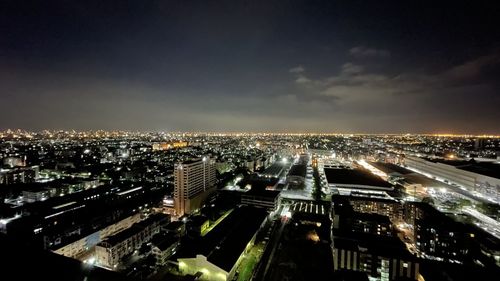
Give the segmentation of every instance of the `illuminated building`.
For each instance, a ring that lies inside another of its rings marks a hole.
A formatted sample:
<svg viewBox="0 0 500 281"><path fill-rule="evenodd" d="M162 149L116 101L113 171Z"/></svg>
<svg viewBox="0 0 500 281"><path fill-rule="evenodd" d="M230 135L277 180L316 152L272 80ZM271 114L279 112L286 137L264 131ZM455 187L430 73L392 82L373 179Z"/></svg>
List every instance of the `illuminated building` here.
<svg viewBox="0 0 500 281"><path fill-rule="evenodd" d="M174 207L178 216L189 214L193 211L200 208L203 202L206 198L214 189L216 181L216 176L215 161L207 157L203 157L203 158L175 164L174 169L174 183L175 187L174 192Z"/></svg>
<svg viewBox="0 0 500 281"><path fill-rule="evenodd" d="M346 198L349 202L349 204L353 207L354 211L362 213L369 213L382 215L387 216L393 221L397 222L403 220L403 205L399 202L391 199L379 198L368 198L352 196L346 196Z"/></svg>
<svg viewBox="0 0 500 281"><path fill-rule="evenodd" d="M188 146L188 142L183 141L179 141L177 142L161 143L157 143L153 144L152 148L154 151L163 150L167 150L175 148L179 148L186 147Z"/></svg>
<svg viewBox="0 0 500 281"><path fill-rule="evenodd" d="M247 206L243 206L233 211L212 231L198 240L194 240L182 249L181 249L177 259L179 267L179 271L184 275L198 275L200 280L222 281L231 280L235 277L236 271L242 260L245 254L249 252L254 243L258 231L266 221L267 211L261 208L256 208Z"/></svg>
<svg viewBox="0 0 500 281"><path fill-rule="evenodd" d="M457 262L463 262L466 257L471 254L471 249L475 235L470 227L456 221L428 204L413 202L405 205L406 218L408 223L414 226L414 235L416 245L420 252L428 256L434 257L438 259Z"/></svg>
<svg viewBox="0 0 500 281"><path fill-rule="evenodd" d="M119 232L130 227L134 224L140 222L140 214L135 214L115 223L108 226L98 231L76 241L54 250L55 253L65 256L70 257L76 257L94 246L98 243L106 238Z"/></svg>
<svg viewBox="0 0 500 281"><path fill-rule="evenodd" d="M500 193L500 165L492 163L472 163L465 161L440 160L436 159L429 160L417 157L409 156L405 158L405 164L406 166L436 178L442 179L444 182L464 187L471 192L477 192L499 203Z"/></svg>
<svg viewBox="0 0 500 281"><path fill-rule="evenodd" d="M347 167L331 167L325 166L323 170L327 182L330 189L338 191L342 194L349 194L354 191L361 190L371 191L380 193L393 190L393 187L386 181L379 177L372 174L368 170L345 168Z"/></svg>
<svg viewBox="0 0 500 281"><path fill-rule="evenodd" d="M334 270L338 271L345 270L358 271L367 273L371 277L380 280L388 281L391 280L419 280L420 274L420 264L416 258L406 251L405 247L397 238L391 237L382 237L378 236L375 238L363 234L359 236L341 237L335 237L333 241Z"/></svg>

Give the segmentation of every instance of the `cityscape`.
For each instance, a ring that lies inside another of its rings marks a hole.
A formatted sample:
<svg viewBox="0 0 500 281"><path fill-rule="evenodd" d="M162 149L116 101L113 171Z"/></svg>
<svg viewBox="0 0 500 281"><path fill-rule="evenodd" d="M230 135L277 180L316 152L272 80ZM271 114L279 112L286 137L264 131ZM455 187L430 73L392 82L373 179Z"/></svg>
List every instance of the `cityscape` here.
<svg viewBox="0 0 500 281"><path fill-rule="evenodd" d="M1 133L0 154L2 165L0 172L2 207L0 229L6 235L4 243L16 245L13 251L21 250L24 263L36 263L33 257L39 255L48 260L47 270L53 271L77 261L83 265L65 275L113 280L285 280L443 280L461 280L464 268L475 276L489 276L500 267L500 136L303 134L195 133L167 133L46 131L34 132L8 130Z"/></svg>
<svg viewBox="0 0 500 281"><path fill-rule="evenodd" d="M494 280L500 273L500 29L500 6L492 1L456 1L275 0L1 0L0 5L0 281L38 280L65 281L446 281Z"/></svg>

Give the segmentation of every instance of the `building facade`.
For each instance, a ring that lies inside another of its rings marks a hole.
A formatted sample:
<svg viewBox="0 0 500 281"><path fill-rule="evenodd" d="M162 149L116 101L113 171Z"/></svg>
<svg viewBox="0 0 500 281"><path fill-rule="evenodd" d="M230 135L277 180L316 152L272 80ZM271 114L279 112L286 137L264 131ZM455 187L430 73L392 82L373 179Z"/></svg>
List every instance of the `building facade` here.
<svg viewBox="0 0 500 281"><path fill-rule="evenodd" d="M334 265L334 270L337 271L342 270L359 271L367 273L370 276L379 280L387 281L392 280L397 280L401 278L405 278L408 280L419 280L420 275L419 270L420 265L419 262L412 258L379 254L372 252L365 248L344 248L343 246L333 247Z"/></svg>
<svg viewBox="0 0 500 281"><path fill-rule="evenodd" d="M159 233L160 229L169 223L169 217L162 214L155 214L144 220L135 224L128 228L106 239L98 244L95 249L96 257L96 262L101 266L113 269L119 264L122 258L137 249L145 242L150 241L153 235Z"/></svg>
<svg viewBox="0 0 500 281"><path fill-rule="evenodd" d="M132 226L133 224L137 223L142 219L139 213L135 214L117 222L106 227L101 230L84 237L74 242L54 250L55 253L65 256L75 258L84 253L106 238Z"/></svg>
<svg viewBox="0 0 500 281"><path fill-rule="evenodd" d="M175 164L174 169L174 207L177 215L181 216L185 214L189 214L193 211L201 207L201 203L208 193L213 190L216 182L216 170L215 161L207 157L203 157L203 158Z"/></svg>

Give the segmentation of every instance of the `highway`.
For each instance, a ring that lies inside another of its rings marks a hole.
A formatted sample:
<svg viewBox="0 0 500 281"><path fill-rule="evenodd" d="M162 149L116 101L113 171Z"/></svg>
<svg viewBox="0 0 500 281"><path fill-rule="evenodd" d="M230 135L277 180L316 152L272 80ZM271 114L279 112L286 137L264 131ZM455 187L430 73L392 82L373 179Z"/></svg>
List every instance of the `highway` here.
<svg viewBox="0 0 500 281"><path fill-rule="evenodd" d="M468 214L476 219L482 223L476 223L476 225L491 234L500 239L500 222L497 221L485 215L470 207L465 207L461 209L464 213Z"/></svg>

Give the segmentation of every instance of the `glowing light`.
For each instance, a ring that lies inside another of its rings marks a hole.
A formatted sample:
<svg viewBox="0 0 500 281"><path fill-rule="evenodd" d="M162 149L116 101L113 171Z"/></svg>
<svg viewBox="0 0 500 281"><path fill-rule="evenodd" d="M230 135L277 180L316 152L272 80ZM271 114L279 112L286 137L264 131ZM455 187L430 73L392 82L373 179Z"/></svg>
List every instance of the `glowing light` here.
<svg viewBox="0 0 500 281"><path fill-rule="evenodd" d="M220 272L216 274L218 275L217 276L223 280L226 280L226 275L224 273Z"/></svg>
<svg viewBox="0 0 500 281"><path fill-rule="evenodd" d="M139 187L135 188L128 190L120 192L116 193L121 196L122 195L124 195L138 190L142 189L142 187Z"/></svg>

